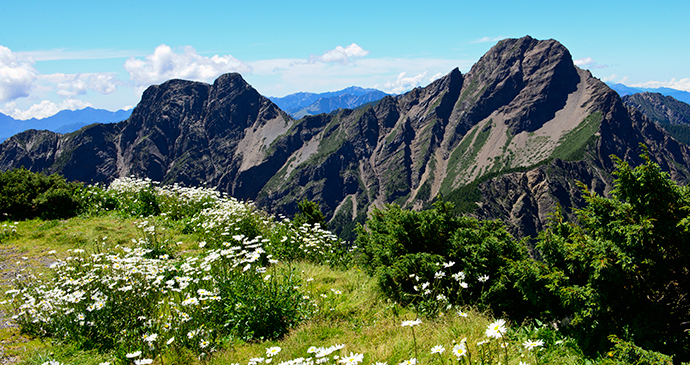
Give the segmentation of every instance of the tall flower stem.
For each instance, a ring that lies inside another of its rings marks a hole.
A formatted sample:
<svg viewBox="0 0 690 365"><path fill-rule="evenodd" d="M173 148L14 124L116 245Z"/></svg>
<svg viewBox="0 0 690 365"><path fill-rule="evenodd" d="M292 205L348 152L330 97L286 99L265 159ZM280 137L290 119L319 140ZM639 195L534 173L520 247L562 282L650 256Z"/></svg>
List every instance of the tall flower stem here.
<svg viewBox="0 0 690 365"><path fill-rule="evenodd" d="M413 337L414 346L415 354L415 358L418 359L419 359L418 353L417 350L416 336L415 335L414 328L413 326L409 327L411 328Z"/></svg>
<svg viewBox="0 0 690 365"><path fill-rule="evenodd" d="M505 342L501 345L504 345L505 355L505 362L507 365L509 361L508 354L508 344L509 343Z"/></svg>

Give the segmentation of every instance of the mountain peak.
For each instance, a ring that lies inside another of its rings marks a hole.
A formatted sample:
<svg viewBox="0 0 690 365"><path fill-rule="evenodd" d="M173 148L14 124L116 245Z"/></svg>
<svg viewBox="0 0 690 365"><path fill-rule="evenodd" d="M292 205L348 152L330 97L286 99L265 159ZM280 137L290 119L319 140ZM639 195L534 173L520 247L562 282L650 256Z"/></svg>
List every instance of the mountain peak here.
<svg viewBox="0 0 690 365"><path fill-rule="evenodd" d="M226 73L221 75L214 81L213 86L217 88L224 88L243 89L252 88L244 79L239 73Z"/></svg>
<svg viewBox="0 0 690 365"><path fill-rule="evenodd" d="M485 54L471 69L464 79L469 81L463 88L463 93L468 93L469 97L463 106L469 109L463 118L468 122L483 119L502 106L507 115L506 124L510 124L510 132L515 135L523 131L533 132L554 117L556 111L563 107L569 94L577 89L580 77L569 52L563 45L553 39L539 40L528 36L517 39L508 39L500 41Z"/></svg>

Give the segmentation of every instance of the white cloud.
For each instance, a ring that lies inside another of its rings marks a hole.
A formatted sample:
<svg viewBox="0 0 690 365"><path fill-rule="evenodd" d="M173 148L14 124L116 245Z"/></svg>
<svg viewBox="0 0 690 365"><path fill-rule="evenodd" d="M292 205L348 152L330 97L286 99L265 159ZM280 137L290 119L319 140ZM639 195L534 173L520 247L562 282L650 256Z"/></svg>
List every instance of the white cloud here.
<svg viewBox="0 0 690 365"><path fill-rule="evenodd" d="M619 77L615 74L612 74L612 75L601 78L601 81L606 82L612 82Z"/></svg>
<svg viewBox="0 0 690 365"><path fill-rule="evenodd" d="M429 82L433 82L445 76L445 74L441 72L439 72L430 77Z"/></svg>
<svg viewBox="0 0 690 365"><path fill-rule="evenodd" d="M502 36L494 37L490 37L486 36L479 39L473 41L470 43L482 43L497 42L501 40L507 38Z"/></svg>
<svg viewBox="0 0 690 365"><path fill-rule="evenodd" d="M320 57L319 60L325 62L336 62L346 64L350 58L359 58L367 56L370 52L362 48L355 43L352 44L344 48L341 46L337 46L335 49L324 52L323 56Z"/></svg>
<svg viewBox="0 0 690 365"><path fill-rule="evenodd" d="M150 85L160 83L175 78L199 81L210 82L224 73L231 72L250 73L251 69L247 64L230 55L207 57L197 54L195 49L186 45L181 53L177 53L169 46L162 44L156 48L153 54L146 56L144 60L135 58L130 58L125 62L124 67L129 73L134 84L142 89Z"/></svg>
<svg viewBox="0 0 690 365"><path fill-rule="evenodd" d="M95 91L102 94L110 94L116 91L117 87L120 83L116 78L115 74L111 73L86 73L82 74L61 74L41 75L40 79L56 84L57 94L61 96L68 97L79 95L84 95L89 90Z"/></svg>
<svg viewBox="0 0 690 365"><path fill-rule="evenodd" d="M384 90L393 93L398 94L409 90L420 85L422 81L426 76L427 72L426 71L413 77L406 77L406 72L401 72L398 76L396 81L391 82L387 82L384 86Z"/></svg>
<svg viewBox="0 0 690 365"><path fill-rule="evenodd" d="M33 105L26 110L19 110L14 102L7 103L4 107L3 113L10 116L15 119L24 120L33 118L40 119L52 116L62 110L77 110L92 106L90 103L81 100L69 98L64 100L59 104L54 103L48 100L44 100L37 104Z"/></svg>
<svg viewBox="0 0 690 365"><path fill-rule="evenodd" d="M586 57L575 60L573 60L574 64L579 67L587 66L594 63L594 60L590 57Z"/></svg>
<svg viewBox="0 0 690 365"><path fill-rule="evenodd" d="M581 68L589 69L593 68L595 69L606 68L609 66L596 63L594 59L590 57L585 57L579 59L573 60L573 63L577 66Z"/></svg>
<svg viewBox="0 0 690 365"><path fill-rule="evenodd" d="M31 90L33 84L37 77L37 71L35 70L31 61L20 61L16 55L8 47L0 46L0 102L12 101L18 98L28 96Z"/></svg>
<svg viewBox="0 0 690 365"><path fill-rule="evenodd" d="M690 78L685 78L678 80L673 78L669 81L650 81L643 83L634 84L629 86L643 88L662 88L662 87L675 89L690 92Z"/></svg>

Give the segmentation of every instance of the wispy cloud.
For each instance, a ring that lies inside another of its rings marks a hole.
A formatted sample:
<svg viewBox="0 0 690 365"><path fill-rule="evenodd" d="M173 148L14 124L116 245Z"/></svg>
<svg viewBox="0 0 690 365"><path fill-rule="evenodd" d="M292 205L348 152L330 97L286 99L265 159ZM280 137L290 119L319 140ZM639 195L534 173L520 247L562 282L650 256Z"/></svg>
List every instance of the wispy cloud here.
<svg viewBox="0 0 690 365"><path fill-rule="evenodd" d="M609 67L607 66L609 65L602 64L598 64L593 58L589 57L586 57L574 60L573 59L574 64L579 67L581 68L588 69L601 69Z"/></svg>
<svg viewBox="0 0 690 365"><path fill-rule="evenodd" d="M306 60L268 60L249 62L252 69L252 75L262 76L253 83L263 94L280 96L299 91L319 92L336 90L342 88L355 85L365 87L376 87L388 92L404 92L414 87L423 85L425 81L431 82L436 77L444 75L456 67L466 70L473 64L470 60L418 58L367 58L351 59L348 64L319 62L310 62ZM407 75L432 74L432 78L422 79L418 84L408 83L398 83L398 77L403 71ZM274 77L269 83L262 83L267 77ZM276 83L275 78L281 80Z"/></svg>
<svg viewBox="0 0 690 365"><path fill-rule="evenodd" d="M43 50L20 52L16 52L17 57L24 60L43 61L68 60L85 60L108 59L138 57L145 56L146 52L131 50L97 49L84 50L51 49L53 50Z"/></svg>
<svg viewBox="0 0 690 365"><path fill-rule="evenodd" d="M629 85L628 86L643 88L670 88L690 92L690 78L685 78L678 80L673 78L669 81L649 81L644 83L640 83Z"/></svg>
<svg viewBox="0 0 690 365"><path fill-rule="evenodd" d="M490 37L486 36L472 41L471 43L475 44L480 43L488 43L497 42L501 40L507 38L503 36L494 37Z"/></svg>
<svg viewBox="0 0 690 365"><path fill-rule="evenodd" d="M90 90L102 94L110 94L116 91L119 85L124 84L116 78L116 73L91 73L71 74L55 73L57 74L40 75L38 79L47 84L54 84L58 95L66 97L72 97L78 95L85 95Z"/></svg>

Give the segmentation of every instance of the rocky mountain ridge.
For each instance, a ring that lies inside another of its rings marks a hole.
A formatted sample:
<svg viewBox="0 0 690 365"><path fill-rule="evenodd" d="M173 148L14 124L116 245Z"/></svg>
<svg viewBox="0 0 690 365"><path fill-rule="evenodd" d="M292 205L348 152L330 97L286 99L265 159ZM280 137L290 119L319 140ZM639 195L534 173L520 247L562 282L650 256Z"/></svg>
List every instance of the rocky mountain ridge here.
<svg viewBox="0 0 690 365"><path fill-rule="evenodd" d="M670 96L678 100L686 103L690 103L690 92L682 90L674 89L665 87L655 88L630 87L623 84L607 82L606 84L612 89L618 93L621 97L638 93L642 93L646 92L653 93L659 93L665 96Z"/></svg>
<svg viewBox="0 0 690 365"><path fill-rule="evenodd" d="M367 88L355 87L353 86L339 91L320 93L309 93L303 92L291 94L284 97L270 97L269 99L294 118L299 119L308 115L314 115L324 113L329 113L338 109L355 109L365 104L377 101L389 94L387 94L379 90Z"/></svg>
<svg viewBox="0 0 690 365"><path fill-rule="evenodd" d="M650 119L661 123L670 124L679 124L690 125L690 105L674 98L670 96L665 96L660 93L642 92L621 97L625 105L640 110Z"/></svg>
<svg viewBox="0 0 690 365"><path fill-rule="evenodd" d="M24 165L35 171L60 172L70 179L90 182L108 181L116 177L134 175L161 181L197 185L206 183L241 199L250 199L271 212L293 215L300 199L316 200L337 232L348 232L355 222L362 222L371 209L392 202L419 210L441 196L470 208L466 210L482 218L505 219L519 236L533 235L545 225L548 215L559 203L567 214L583 203L575 181L581 181L597 192L606 193L611 188L612 153L634 164L641 163L639 142L648 146L650 157L680 181L686 181L690 175L690 150L634 109L627 108L616 93L592 75L576 67L568 50L556 40L504 39L483 56L465 75L456 69L431 84L398 96L386 96L373 106L294 119L246 83L238 74L223 75L211 85L175 79L148 89L128 120L114 125L98 125L67 135L33 131L14 136L0 146L0 170Z"/></svg>
<svg viewBox="0 0 690 365"><path fill-rule="evenodd" d="M332 112L338 109L356 109L366 104L378 101L388 95L381 91L372 91L365 94L359 95L346 94L327 98L319 98L311 104L307 106L299 108L295 108L286 110L293 118L299 119L305 116Z"/></svg>

